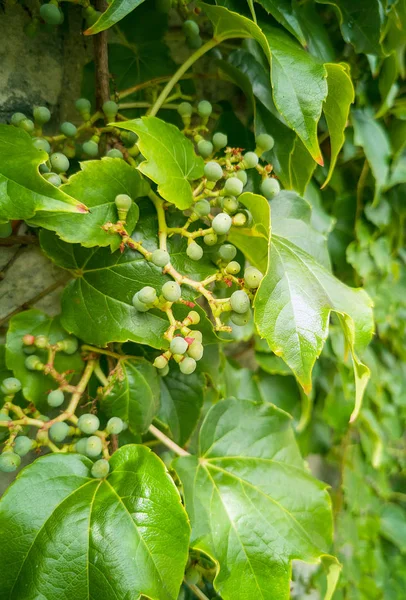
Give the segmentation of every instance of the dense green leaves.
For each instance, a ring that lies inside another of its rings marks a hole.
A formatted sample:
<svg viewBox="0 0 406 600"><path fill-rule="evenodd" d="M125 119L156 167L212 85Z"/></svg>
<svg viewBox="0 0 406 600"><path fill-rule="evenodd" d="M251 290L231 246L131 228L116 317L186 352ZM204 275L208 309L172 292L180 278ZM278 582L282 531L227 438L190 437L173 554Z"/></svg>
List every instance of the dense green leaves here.
<svg viewBox="0 0 406 600"><path fill-rule="evenodd" d="M38 211L51 211L67 213L86 213L87 209L83 203L73 198L48 182L39 174L38 167L47 160L48 156L44 151L36 149L33 145L31 137L25 132L18 128L6 125L0 125L0 221L5 221L13 219L29 219Z"/></svg>
<svg viewBox="0 0 406 600"><path fill-rule="evenodd" d="M111 27L118 22L145 1L143 0L112 0L108 6L107 9L99 18L85 33L87 35L96 34Z"/></svg>
<svg viewBox="0 0 406 600"><path fill-rule="evenodd" d="M174 483L170 479L161 461L144 446L129 445L118 450L110 460L111 472L107 479L99 480L90 477L91 460L78 455L52 455L41 458L25 469L0 502L0 530L9 543L0 545L0 563L2 572L8 574L0 581L0 594L3 598L32 600L39 597L55 597L55 592L61 600L84 600L90 597L102 597L107 600L128 597L138 598L142 594L154 600L175 600L182 580L187 556L189 529L186 516Z"/></svg>
<svg viewBox="0 0 406 600"><path fill-rule="evenodd" d="M86 247L103 246L111 245L112 249L117 249L121 241L121 236L107 232L101 228L105 223L118 221L118 217L114 199L119 194L128 194L134 201L126 220L126 229L131 234L138 220L139 212L136 200L148 193L149 187L147 183L140 174L121 159L105 158L101 160L83 162L81 171L72 176L67 183L60 188L72 197L85 203L91 211L85 215L73 215L68 219L58 213L49 212L37 214L30 222L52 230L66 242L79 243Z"/></svg>
<svg viewBox="0 0 406 600"><path fill-rule="evenodd" d="M103 409L109 417L115 416L119 417L129 425L130 430L134 433L145 433L159 409L159 399L160 393L158 376L155 368L147 360L127 357L119 361L111 376L109 384L105 389L101 404Z"/></svg>
<svg viewBox="0 0 406 600"><path fill-rule="evenodd" d="M268 13L269 13L279 22L304 45L307 43L301 27L295 8L289 0L258 0Z"/></svg>
<svg viewBox="0 0 406 600"><path fill-rule="evenodd" d="M192 525L191 546L213 556L220 566L214 584L224 600L260 597L264 599L276 600L288 598L291 573L290 561L294 558L314 563L328 550L332 532L330 502L324 485L313 479L305 469L293 436L288 415L270 404L258 405L251 401L230 399L222 402L210 410L202 426L199 437L199 457L178 458L175 462L175 468L182 481L187 509Z"/></svg>

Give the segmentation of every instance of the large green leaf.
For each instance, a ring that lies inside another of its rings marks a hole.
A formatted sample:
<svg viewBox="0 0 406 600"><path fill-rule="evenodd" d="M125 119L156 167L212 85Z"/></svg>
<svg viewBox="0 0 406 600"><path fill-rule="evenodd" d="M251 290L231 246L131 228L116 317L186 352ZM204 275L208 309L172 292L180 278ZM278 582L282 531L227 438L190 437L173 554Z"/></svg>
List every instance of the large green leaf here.
<svg viewBox="0 0 406 600"><path fill-rule="evenodd" d="M6 343L6 358L7 366L22 383L22 392L27 400L34 403L39 410L44 410L48 407L46 397L49 391L58 387L57 383L50 377L39 371L29 371L24 364L27 357L23 350L24 348L22 339L25 334L40 335L47 335L52 345L68 337L66 332L60 323L60 317L49 317L39 310L31 309L16 315L10 320ZM58 352L55 361L55 368L60 372L71 371L67 376L68 381L74 375L80 373L83 369L83 364L78 351L72 355L67 355L62 352ZM47 363L47 350L36 349L36 353L43 362Z"/></svg>
<svg viewBox="0 0 406 600"><path fill-rule="evenodd" d="M354 90L348 68L345 64L332 64L330 63L325 65L327 73L328 94L323 107L323 111L326 118L329 131L331 152L330 162L328 174L323 186L324 188L330 180L334 170L338 155L344 143L345 138L344 131L346 127L348 118L350 105L354 102Z"/></svg>
<svg viewBox="0 0 406 600"><path fill-rule="evenodd" d="M108 222L116 222L118 218L117 210L114 201L117 194L127 194L134 200L148 193L149 185L134 168L129 166L124 160L105 157L101 160L93 161L86 161L81 164L82 170L73 175L66 184L59 188L71 196L85 203L91 210L87 215L71 215L68 219L60 213L49 212L37 214L30 222L56 232L58 236L65 241L72 243L79 243L86 247L103 246L111 245L112 249L117 249L121 241L121 236L103 231L102 226ZM138 206L134 201L126 220L126 228L129 233L133 231L139 216Z"/></svg>
<svg viewBox="0 0 406 600"><path fill-rule="evenodd" d="M159 294L164 283L171 278L162 274L162 270L146 260L138 252L128 249L123 252L117 251L112 254L108 248L87 249L77 244L68 244L60 240L52 233L43 231L40 236L42 249L57 265L70 271L75 279L68 284L64 291L62 299L62 323L67 330L89 343L103 346L110 342L123 342L129 340L149 345L155 348L167 348L168 342L162 337L169 325L165 313L158 310L153 310L143 313L136 311L132 304L132 296L147 284L155 288ZM197 306L196 310L201 314L201 329L206 343L213 343L217 341L210 322L205 316L204 311ZM175 307L175 314L183 319L189 310L184 304ZM184 286L184 294L190 301L194 295Z"/></svg>
<svg viewBox="0 0 406 600"><path fill-rule="evenodd" d="M296 9L292 4L291 0L257 0L258 3L280 23L293 35L297 38L300 43L304 46L306 45L306 39L301 28L301 26L297 16Z"/></svg>
<svg viewBox="0 0 406 600"><path fill-rule="evenodd" d="M265 338L276 355L281 356L293 371L306 393L310 392L312 384L311 375L314 364L320 354L327 336L331 311L340 314L348 344L353 354L357 387L356 410L358 412L369 370L360 362L355 353L361 351L369 342L373 333L372 302L364 290L350 288L335 278L328 269L326 263L322 264L326 259L324 243L314 243L310 228L296 227L291 226L288 219L278 230L273 227L271 241L269 248L269 265L267 274L262 281L255 300L255 319L260 335ZM299 215L303 209L297 204Z"/></svg>
<svg viewBox="0 0 406 600"><path fill-rule="evenodd" d="M22 471L17 480L8 490L0 502L0 528L2 539L8 541L0 547L0 564L2 573L8 574L0 580L0 597L12 600L36 600L40 598L51 598L61 600L74 600L131 598L138 599L142 594L153 600L176 600L179 591L188 554L189 525L176 488L160 459L144 446L128 445L119 449L110 460L111 472L107 479L99 480L90 477L91 461L83 456L52 454L39 459Z"/></svg>
<svg viewBox="0 0 406 600"><path fill-rule="evenodd" d="M112 0L106 10L92 26L85 31L85 35L89 35L96 34L111 27L118 22L144 2L144 0Z"/></svg>
<svg viewBox="0 0 406 600"><path fill-rule="evenodd" d="M299 559L310 563L319 562L323 554L328 551L332 534L331 503L324 484L315 480L305 468L295 441L288 414L269 404L259 404L246 400L229 399L221 402L210 410L202 426L199 437L199 456L176 459L174 466L183 484L187 511L192 525L191 546L208 554L218 563L219 569L214 583L218 592L224 600L243 600L255 598L266 600L286 600L289 596L289 587L291 576L291 559Z"/></svg>
<svg viewBox="0 0 406 600"><path fill-rule="evenodd" d="M142 117L144 118L117 124L118 127L135 132L139 136L138 145L141 152L146 160L139 165L139 170L153 181L158 184L158 191L163 198L183 210L191 206L193 202L193 196L190 182L202 177L204 164L203 159L195 154L192 142L182 134L178 128L155 117Z"/></svg>
<svg viewBox="0 0 406 600"><path fill-rule="evenodd" d="M133 433L145 433L159 409L159 400L160 396L159 379L156 370L151 363L141 358L126 357L119 361L111 376L111 382L106 389L101 402L102 407L108 416L118 416L126 422Z"/></svg>
<svg viewBox="0 0 406 600"><path fill-rule="evenodd" d="M31 137L21 129L8 125L0 124L0 221L23 219L29 219L38 211L51 211L67 213L86 213L87 209L84 204L46 181L40 174L38 167L48 159L48 155L43 151L37 150L33 145Z"/></svg>
<svg viewBox="0 0 406 600"><path fill-rule="evenodd" d="M184 375L179 371L178 367L172 367L166 376L161 378L161 405L158 417L168 428L167 434L176 442L182 446L187 442L198 422L203 402L203 392L205 384L205 378L199 373L194 373L191 375Z"/></svg>
<svg viewBox="0 0 406 600"><path fill-rule="evenodd" d="M341 30L345 41L352 43L357 53L376 54L381 54L382 50L380 42L381 38L384 15L383 9L380 0L315 0L319 3L333 5L336 9L339 17Z"/></svg>

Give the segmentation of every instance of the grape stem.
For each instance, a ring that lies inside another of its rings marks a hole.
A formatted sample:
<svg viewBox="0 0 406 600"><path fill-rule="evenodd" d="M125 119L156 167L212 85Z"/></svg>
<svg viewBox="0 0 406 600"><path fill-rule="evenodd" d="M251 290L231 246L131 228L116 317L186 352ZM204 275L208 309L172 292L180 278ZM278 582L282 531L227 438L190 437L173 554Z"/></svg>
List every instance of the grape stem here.
<svg viewBox="0 0 406 600"><path fill-rule="evenodd" d="M148 430L155 437L169 449L176 453L177 455L182 456L190 456L190 453L185 450L179 446L162 432L158 428L151 424Z"/></svg>
<svg viewBox="0 0 406 600"><path fill-rule="evenodd" d="M184 578L184 582L186 586L190 589L199 600L209 600L209 598L194 584L190 583L185 579Z"/></svg>

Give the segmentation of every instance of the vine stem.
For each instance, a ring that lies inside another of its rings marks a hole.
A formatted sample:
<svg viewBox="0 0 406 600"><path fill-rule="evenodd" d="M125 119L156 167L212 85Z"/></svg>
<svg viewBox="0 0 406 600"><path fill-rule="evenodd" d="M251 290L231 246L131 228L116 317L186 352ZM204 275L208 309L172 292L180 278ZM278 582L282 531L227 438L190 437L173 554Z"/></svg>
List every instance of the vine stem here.
<svg viewBox="0 0 406 600"><path fill-rule="evenodd" d="M168 448L180 456L190 456L190 453L185 450L179 446L172 440L159 430L158 428L151 424L149 428L149 432L161 442Z"/></svg>
<svg viewBox="0 0 406 600"><path fill-rule="evenodd" d="M214 38L212 38L198 49L182 64L163 89L156 101L154 105L149 112L149 116L155 116L164 103L173 88L176 84L190 67L202 56L220 43L220 41Z"/></svg>
<svg viewBox="0 0 406 600"><path fill-rule="evenodd" d="M72 395L68 406L64 412L53 420L53 422L63 421L67 419L73 421L72 417L73 417L78 405L81 398L85 390L93 372L97 364L97 360L92 359L88 361L88 362L79 383L76 387L76 391Z"/></svg>
<svg viewBox="0 0 406 600"><path fill-rule="evenodd" d="M190 589L199 600L209 600L209 598L194 584L190 583L185 579L184 578L184 582L186 586Z"/></svg>

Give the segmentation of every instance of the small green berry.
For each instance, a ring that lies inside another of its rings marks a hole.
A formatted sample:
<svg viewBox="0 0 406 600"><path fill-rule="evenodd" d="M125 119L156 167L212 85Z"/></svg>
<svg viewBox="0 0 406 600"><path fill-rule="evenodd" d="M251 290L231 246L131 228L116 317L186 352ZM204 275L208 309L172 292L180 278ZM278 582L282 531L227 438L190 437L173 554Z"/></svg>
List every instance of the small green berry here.
<svg viewBox="0 0 406 600"><path fill-rule="evenodd" d="M190 332L189 336L195 341L203 342L202 341L203 337L201 331L197 330L194 330Z"/></svg>
<svg viewBox="0 0 406 600"><path fill-rule="evenodd" d="M244 275L244 279L245 283L248 288L257 289L260 283L263 278L263 274L256 267L250 266L245 269Z"/></svg>
<svg viewBox="0 0 406 600"><path fill-rule="evenodd" d="M42 370L43 366L43 364L40 359L37 355L29 355L25 360L25 367L29 370L33 371L38 370Z"/></svg>
<svg viewBox="0 0 406 600"><path fill-rule="evenodd" d="M159 369L158 371L158 375L160 375L162 377L166 376L169 372L169 365L166 365L163 369Z"/></svg>
<svg viewBox="0 0 406 600"><path fill-rule="evenodd" d="M124 145L128 148L129 148L133 147L136 143L138 139L138 137L134 132L130 131L122 131L120 134L120 138Z"/></svg>
<svg viewBox="0 0 406 600"><path fill-rule="evenodd" d="M73 123L69 122L63 122L60 127L60 129L61 133L68 137L75 137L77 130L76 126Z"/></svg>
<svg viewBox="0 0 406 600"><path fill-rule="evenodd" d="M233 225L237 227L242 227L246 225L248 220L246 214L240 212L236 214L235 214L232 220Z"/></svg>
<svg viewBox="0 0 406 600"><path fill-rule="evenodd" d="M204 168L204 174L209 181L215 182L222 178L223 176L223 172L221 167L218 163L214 161L207 162Z"/></svg>
<svg viewBox="0 0 406 600"><path fill-rule="evenodd" d="M75 103L75 107L79 113L90 113L91 109L91 104L89 100L85 98L79 98Z"/></svg>
<svg viewBox="0 0 406 600"><path fill-rule="evenodd" d="M198 142L197 147L199 153L203 158L207 158L208 157L212 154L213 150L213 144L209 141L203 139Z"/></svg>
<svg viewBox="0 0 406 600"><path fill-rule="evenodd" d="M202 46L203 42L202 38L200 36L192 36L187 37L187 43L190 48L195 50L200 48Z"/></svg>
<svg viewBox="0 0 406 600"><path fill-rule="evenodd" d="M158 250L153 251L151 255L151 261L157 266L162 268L166 266L170 261L170 257L168 252L165 250L156 249Z"/></svg>
<svg viewBox="0 0 406 600"><path fill-rule="evenodd" d="M8 473L13 472L20 466L21 462L21 458L16 452L7 451L0 454L0 471Z"/></svg>
<svg viewBox="0 0 406 600"><path fill-rule="evenodd" d="M235 261L231 261L226 267L226 272L230 274L235 275L239 273L241 269L241 267L239 263Z"/></svg>
<svg viewBox="0 0 406 600"><path fill-rule="evenodd" d="M146 312L148 311L150 307L144 303L139 299L138 292L136 292L133 297L132 299L132 303L135 309L139 312Z"/></svg>
<svg viewBox="0 0 406 600"><path fill-rule="evenodd" d="M109 462L105 459L98 459L93 465L91 470L91 474L94 478L101 479L106 477L109 473L110 467Z"/></svg>
<svg viewBox="0 0 406 600"><path fill-rule="evenodd" d="M174 354L179 354L183 355L186 352L188 348L188 342L183 338L179 336L177 336L171 340L170 347L171 352Z"/></svg>
<svg viewBox="0 0 406 600"><path fill-rule="evenodd" d="M195 261L197 261L201 259L203 255L203 250L201 246L195 242L191 242L187 247L186 253L188 257Z"/></svg>
<svg viewBox="0 0 406 600"><path fill-rule="evenodd" d="M158 369L163 369L167 366L168 362L168 360L165 356L161 355L157 357L156 357L154 361L153 366L157 368Z"/></svg>
<svg viewBox="0 0 406 600"><path fill-rule="evenodd" d="M51 184L57 187L59 187L62 183L62 181L58 174L52 172L48 172L43 174L44 179L45 179Z"/></svg>
<svg viewBox="0 0 406 600"><path fill-rule="evenodd" d="M183 102L178 105L178 106L177 110L180 116L183 117L191 117L192 113L193 113L193 109L192 105L188 102Z"/></svg>
<svg viewBox="0 0 406 600"><path fill-rule="evenodd" d="M244 186L247 184L248 178L247 174L244 170L241 170L237 171L235 176L243 183L243 187Z"/></svg>
<svg viewBox="0 0 406 600"><path fill-rule="evenodd" d="M203 356L204 350L202 343L199 341L195 341L189 346L188 351L188 356L197 361L201 360L202 356Z"/></svg>
<svg viewBox="0 0 406 600"><path fill-rule="evenodd" d="M70 164L68 158L62 153L54 153L50 155L50 162L53 169L56 173L62 173L66 172L69 168Z"/></svg>
<svg viewBox="0 0 406 600"><path fill-rule="evenodd" d="M219 247L218 252L218 253L220 257L223 261L228 262L235 258L235 257L237 253L237 249L231 244L224 244Z"/></svg>
<svg viewBox="0 0 406 600"><path fill-rule="evenodd" d="M1 392L5 395L14 395L20 391L22 386L21 381L18 379L14 377L10 377L5 379L4 379L0 386Z"/></svg>
<svg viewBox="0 0 406 600"><path fill-rule="evenodd" d="M42 125L48 122L51 118L51 113L47 107L42 106L38 106L34 108L33 113L35 123Z"/></svg>
<svg viewBox="0 0 406 600"><path fill-rule="evenodd" d="M223 212L216 215L212 222L212 227L215 233L222 235L227 234L231 227L232 223L232 219L228 214Z"/></svg>
<svg viewBox="0 0 406 600"><path fill-rule="evenodd" d="M79 344L77 339L74 336L67 338L61 342L59 342L59 346L62 351L66 354L71 355L75 353L78 349Z"/></svg>
<svg viewBox="0 0 406 600"><path fill-rule="evenodd" d="M132 201L131 197L126 194L118 194L115 198L114 202L118 210L118 211L122 211L127 212L129 211L132 205Z"/></svg>
<svg viewBox="0 0 406 600"><path fill-rule="evenodd" d="M250 300L248 296L245 292L241 290L237 290L231 295L230 300L231 307L234 312L241 314L245 313L249 310L250 306Z"/></svg>
<svg viewBox="0 0 406 600"><path fill-rule="evenodd" d="M102 451L102 442L100 438L96 436L89 436L91 437L87 438L86 449L85 453L88 457L93 458L94 458L100 455Z"/></svg>
<svg viewBox="0 0 406 600"><path fill-rule="evenodd" d="M123 430L124 425L122 419L118 417L111 417L107 423L106 429L107 433L111 434L116 435L120 434Z"/></svg>
<svg viewBox="0 0 406 600"><path fill-rule="evenodd" d="M26 115L22 114L24 113L16 112L11 116L11 120L10 121L12 125L16 126L20 125L18 124L25 119L26 119Z"/></svg>
<svg viewBox="0 0 406 600"><path fill-rule="evenodd" d="M64 394L62 390L58 389L54 390L53 390L48 394L47 399L47 403L52 407L58 407L62 405L64 401Z"/></svg>
<svg viewBox="0 0 406 600"><path fill-rule="evenodd" d="M216 149L217 150L221 149L227 146L228 140L227 135L223 133L219 132L216 132L213 136L212 140L213 144Z"/></svg>
<svg viewBox="0 0 406 600"><path fill-rule="evenodd" d="M171 301L169 302L174 302L178 301L181 297L181 289L178 283L174 281L168 281L163 285L162 290L162 294L166 300Z"/></svg>
<svg viewBox="0 0 406 600"><path fill-rule="evenodd" d="M32 133L34 131L35 127L34 123L32 120L28 119L24 119L19 122L18 126L22 129L28 133Z"/></svg>
<svg viewBox="0 0 406 600"><path fill-rule="evenodd" d="M200 318L200 314L193 310L189 312L187 316L190 320L191 324L195 324L194 325L199 323L201 319Z"/></svg>
<svg viewBox="0 0 406 600"><path fill-rule="evenodd" d="M16 438L14 444L14 452L20 456L20 457L24 457L33 448L35 444L35 442L27 436L21 435Z"/></svg>
<svg viewBox="0 0 406 600"><path fill-rule="evenodd" d="M144 286L138 293L138 298L142 303L147 304L152 304L156 301L157 297L156 291L153 287L149 286Z"/></svg>
<svg viewBox="0 0 406 600"><path fill-rule="evenodd" d="M103 103L102 109L104 113L108 119L114 119L118 112L118 106L116 102L110 100Z"/></svg>
<svg viewBox="0 0 406 600"><path fill-rule="evenodd" d="M49 153L51 149L51 147L48 141L42 138L33 138L33 145L36 149L45 151L45 152Z"/></svg>
<svg viewBox="0 0 406 600"><path fill-rule="evenodd" d="M242 193L243 188L243 184L241 180L239 178L235 177L230 177L230 178L226 180L224 187L224 191L227 195L238 196Z"/></svg>
<svg viewBox="0 0 406 600"><path fill-rule="evenodd" d="M266 152L272 149L274 145L274 139L270 135L263 133L265 134L260 134L256 139L256 144L257 148L262 152L260 153Z"/></svg>
<svg viewBox="0 0 406 600"><path fill-rule="evenodd" d="M206 216L210 214L211 208L210 203L206 200L205 199L197 201L193 207L194 212L200 217L202 217Z"/></svg>
<svg viewBox="0 0 406 600"><path fill-rule="evenodd" d="M182 27L184 34L188 37L193 37L198 36L200 32L198 24L195 21L191 20L187 20L183 23Z"/></svg>
<svg viewBox="0 0 406 600"><path fill-rule="evenodd" d="M199 102L197 108L198 115L204 118L208 118L211 115L212 111L212 107L211 103L205 100L203 100Z"/></svg>
<svg viewBox="0 0 406 600"><path fill-rule="evenodd" d="M88 141L83 143L82 148L83 152L87 155L91 157L95 157L98 155L99 149L98 145L95 141L91 140Z"/></svg>
<svg viewBox="0 0 406 600"><path fill-rule="evenodd" d="M48 347L49 343L49 339L47 336L43 335L40 335L35 337L34 344L37 348L42 349L44 349Z"/></svg>
<svg viewBox="0 0 406 600"><path fill-rule="evenodd" d="M80 438L75 444L75 451L79 453L84 455L86 454L87 438Z"/></svg>
<svg viewBox="0 0 406 600"><path fill-rule="evenodd" d="M259 160L258 155L254 152L248 152L244 154L243 161L245 168L249 169L251 168L255 168L258 164Z"/></svg>
<svg viewBox="0 0 406 600"><path fill-rule="evenodd" d="M52 424L49 430L49 435L53 442L63 442L69 433L70 428L68 424L64 422L57 422Z"/></svg>
<svg viewBox="0 0 406 600"><path fill-rule="evenodd" d="M239 207L239 203L237 199L233 196L227 196L223 198L222 197L221 205L224 211L230 214L234 214L238 209Z"/></svg>
<svg viewBox="0 0 406 600"><path fill-rule="evenodd" d="M213 246L217 243L218 239L218 237L216 233L209 233L211 234L206 234L203 238L204 243L209 246Z"/></svg>
<svg viewBox="0 0 406 600"><path fill-rule="evenodd" d="M270 200L276 196L280 191L280 185L278 181L274 178L268 178L264 180L263 180L261 184L261 191L264 196L269 200Z"/></svg>
<svg viewBox="0 0 406 600"><path fill-rule="evenodd" d="M44 22L51 25L58 25L62 22L63 18L63 14L58 6L51 3L47 3L40 6L40 15Z"/></svg>
<svg viewBox="0 0 406 600"><path fill-rule="evenodd" d="M11 422L12 421L11 417L7 414L2 412L0 412L0 423L4 423L3 424L7 422Z"/></svg>
<svg viewBox="0 0 406 600"><path fill-rule="evenodd" d="M123 154L119 149L113 148L106 153L107 158L108 157L113 158L123 158Z"/></svg>
<svg viewBox="0 0 406 600"><path fill-rule="evenodd" d="M96 432L99 428L100 424L100 420L96 415L88 413L89 414L84 414L79 417L77 424L78 428L85 434L91 434Z"/></svg>
<svg viewBox="0 0 406 600"><path fill-rule="evenodd" d="M249 310L244 313L240 313L232 311L230 315L230 320L236 325L240 326L244 326L248 324L251 319L251 313Z"/></svg>
<svg viewBox="0 0 406 600"><path fill-rule="evenodd" d="M179 368L182 373L186 375L190 374L194 372L196 368L196 361L192 358L188 356L185 356L181 362L179 364Z"/></svg>

